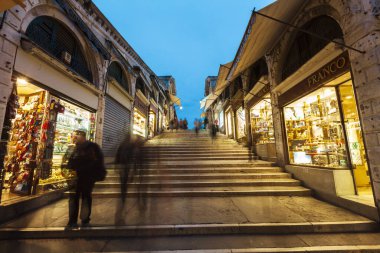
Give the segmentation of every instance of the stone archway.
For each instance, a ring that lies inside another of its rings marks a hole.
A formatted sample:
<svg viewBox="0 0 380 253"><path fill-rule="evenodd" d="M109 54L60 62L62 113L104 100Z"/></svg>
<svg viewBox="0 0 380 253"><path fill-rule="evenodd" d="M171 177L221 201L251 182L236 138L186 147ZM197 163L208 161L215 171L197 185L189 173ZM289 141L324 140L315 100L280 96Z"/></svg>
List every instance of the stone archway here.
<svg viewBox="0 0 380 253"><path fill-rule="evenodd" d="M52 4L40 3L27 11L21 22L19 26L19 31L23 34L25 34L30 24L37 18L43 16L49 17L56 20L66 28L77 39L82 50L85 58L87 59L89 70L92 75L92 82L97 88L101 89L104 84L101 77L102 75L99 66L104 66L104 62L99 54L93 48L83 34L69 18L62 11L58 6Z"/></svg>

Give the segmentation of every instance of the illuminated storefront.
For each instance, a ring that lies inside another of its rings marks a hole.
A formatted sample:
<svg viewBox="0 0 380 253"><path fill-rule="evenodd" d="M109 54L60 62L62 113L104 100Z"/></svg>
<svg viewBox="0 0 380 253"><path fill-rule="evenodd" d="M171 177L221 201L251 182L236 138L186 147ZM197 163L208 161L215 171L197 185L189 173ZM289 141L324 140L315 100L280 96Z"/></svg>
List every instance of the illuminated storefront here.
<svg viewBox="0 0 380 253"><path fill-rule="evenodd" d="M226 120L227 122L226 133L229 138L233 138L234 137L233 128L233 118L231 109L230 109L226 111Z"/></svg>
<svg viewBox="0 0 380 253"><path fill-rule="evenodd" d="M247 103L249 108L251 128L252 143L254 148L254 152L261 158L259 159L267 160L276 161L276 154L275 141L273 121L272 112L272 103L271 98L269 93L269 85L264 87Z"/></svg>
<svg viewBox="0 0 380 253"><path fill-rule="evenodd" d="M253 135L257 135L257 139L256 143L274 143L275 141L274 136L274 132L272 114L272 109L270 96L268 93L262 100L250 109L251 121L251 130Z"/></svg>
<svg viewBox="0 0 380 253"><path fill-rule="evenodd" d="M137 90L134 102L133 124L133 134L138 135L144 138L148 138L148 122L149 112L149 101L140 90Z"/></svg>
<svg viewBox="0 0 380 253"><path fill-rule="evenodd" d="M134 134L138 135L142 137L146 137L146 116L139 112L140 111L135 110L134 113L133 131L133 135Z"/></svg>
<svg viewBox="0 0 380 253"><path fill-rule="evenodd" d="M244 137L246 136L245 128L246 124L245 119L245 109L244 111L243 107L238 107L240 108L236 111L237 133L237 139L239 140Z"/></svg>
<svg viewBox="0 0 380 253"><path fill-rule="evenodd" d="M150 111L149 114L149 119L148 132L149 130L148 134L149 138L150 138L154 137L156 130L156 113L152 111Z"/></svg>
<svg viewBox="0 0 380 253"><path fill-rule="evenodd" d="M351 74L349 71L349 62L347 54L343 54L329 63L323 68L315 73L279 98L279 102L284 104L283 110L287 140L289 163L296 165L313 166L336 169L352 169L357 190L359 193L362 189L366 190L370 188L370 181L360 120L353 85ZM300 92L305 93L305 95L300 95ZM294 92L296 88L299 92ZM330 68L335 71L329 71Z"/></svg>
<svg viewBox="0 0 380 253"><path fill-rule="evenodd" d="M12 200L24 195L39 194L49 191L67 188L74 175L66 168L67 160L75 146L72 140L72 135L75 130L81 130L85 132L89 140L94 141L95 133L96 114L94 112L74 104L59 96L53 91L43 89L37 84L22 78L17 78L12 96L14 105L9 105L17 108L8 133L7 151L4 161L5 174L4 179L2 196L3 200Z"/></svg>

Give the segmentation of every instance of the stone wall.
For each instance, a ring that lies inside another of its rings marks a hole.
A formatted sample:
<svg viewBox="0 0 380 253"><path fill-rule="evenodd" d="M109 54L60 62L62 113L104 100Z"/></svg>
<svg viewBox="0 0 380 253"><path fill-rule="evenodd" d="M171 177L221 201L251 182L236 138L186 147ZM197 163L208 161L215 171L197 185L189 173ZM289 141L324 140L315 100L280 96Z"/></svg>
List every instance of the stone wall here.
<svg viewBox="0 0 380 253"><path fill-rule="evenodd" d="M85 55L88 60L93 77L93 83L103 94L99 96L99 100L97 114L96 141L101 144L104 113L104 94L107 82L106 79L108 66L114 61L119 62L123 67L129 83L131 87L131 95L134 96L137 73L131 67L138 66L147 83L147 87L151 87L154 85L150 77L155 75L139 56L98 9L94 6L88 9L84 8L83 4L78 0L67 0L74 8L76 12L103 46L107 49L111 56L109 60L104 59L81 30L68 16L54 0L27 0L25 8L16 6L8 10L3 27L0 31L0 125L2 129L7 102L13 86L11 79L17 50L22 50L20 47L20 39L30 23L36 17L44 15L53 17L66 25L80 42ZM110 41L120 54L119 56L114 53L107 45L106 41ZM124 58L124 60L120 60L120 55ZM127 62L128 66L123 62Z"/></svg>
<svg viewBox="0 0 380 253"><path fill-rule="evenodd" d="M292 22L296 25L301 26L310 20L321 15L327 15L335 19L340 25L344 35L344 42L348 45L366 52L361 53L348 49L352 69L353 77L364 134L365 143L367 148L367 155L371 173L373 186L378 207L380 203L380 95L380 34L379 30L380 26L379 18L380 10L380 1L368 0L357 0L337 1L316 0L314 1L308 1ZM281 83L281 74L291 44L296 33L293 28L288 28L277 45L266 56L269 72L269 76L272 89ZM286 147L284 142L286 136L283 128L279 106L273 106L273 115L277 150L278 163L283 166L287 160ZM272 94L272 101L274 105L277 105L277 94Z"/></svg>

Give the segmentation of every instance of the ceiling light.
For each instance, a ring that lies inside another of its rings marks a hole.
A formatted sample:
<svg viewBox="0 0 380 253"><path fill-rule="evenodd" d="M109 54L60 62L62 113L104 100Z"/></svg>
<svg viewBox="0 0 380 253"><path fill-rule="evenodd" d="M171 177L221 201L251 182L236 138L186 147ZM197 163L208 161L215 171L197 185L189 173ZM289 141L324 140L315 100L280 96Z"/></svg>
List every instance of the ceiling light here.
<svg viewBox="0 0 380 253"><path fill-rule="evenodd" d="M21 85L26 85L28 83L25 79L21 78L17 78L17 83Z"/></svg>

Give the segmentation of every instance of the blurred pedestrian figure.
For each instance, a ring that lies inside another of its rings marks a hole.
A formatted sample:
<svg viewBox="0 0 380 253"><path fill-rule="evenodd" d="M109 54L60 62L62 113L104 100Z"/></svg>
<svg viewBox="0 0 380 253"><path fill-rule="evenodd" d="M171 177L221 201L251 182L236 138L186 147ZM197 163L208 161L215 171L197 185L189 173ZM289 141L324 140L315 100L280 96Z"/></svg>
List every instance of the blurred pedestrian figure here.
<svg viewBox="0 0 380 253"><path fill-rule="evenodd" d="M77 178L75 184L75 193L70 193L69 204L69 221L67 225L68 228L78 227L77 222L79 210L79 205L80 197L82 200L80 214L80 218L84 227L89 224L90 220L92 201L92 192L95 182L104 180L106 176L106 171L104 163L104 158L100 147L95 143L86 140L86 132L78 130L73 133L73 140L76 145L74 150L68 161L68 168L76 171Z"/></svg>
<svg viewBox="0 0 380 253"><path fill-rule="evenodd" d="M187 130L188 128L188 122L186 118L183 120L183 129Z"/></svg>
<svg viewBox="0 0 380 253"><path fill-rule="evenodd" d="M131 136L129 134L120 145L117 151L115 161L117 168L119 171L120 176L120 180L121 200L124 208L124 206L127 192L128 188L127 189L128 179L130 174L134 167L135 163L135 143Z"/></svg>
<svg viewBox="0 0 380 253"><path fill-rule="evenodd" d="M207 129L208 127L209 122L207 116L204 118L204 123L203 121L204 125L204 129Z"/></svg>
<svg viewBox="0 0 380 253"><path fill-rule="evenodd" d="M200 126L200 121L197 119L195 119L194 122L194 127L196 135L198 135Z"/></svg>
<svg viewBox="0 0 380 253"><path fill-rule="evenodd" d="M210 130L210 134L212 141L213 144L216 138L218 128L217 124L217 120L211 125Z"/></svg>
<svg viewBox="0 0 380 253"><path fill-rule="evenodd" d="M178 118L175 118L174 121L174 128L176 131L177 132L179 125L179 123Z"/></svg>
<svg viewBox="0 0 380 253"><path fill-rule="evenodd" d="M173 132L174 126L174 119L173 119L172 120L171 119L169 123L169 127L171 131L172 132Z"/></svg>
<svg viewBox="0 0 380 253"><path fill-rule="evenodd" d="M184 129L183 122L182 118L181 120L180 118L179 125L179 129Z"/></svg>

